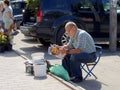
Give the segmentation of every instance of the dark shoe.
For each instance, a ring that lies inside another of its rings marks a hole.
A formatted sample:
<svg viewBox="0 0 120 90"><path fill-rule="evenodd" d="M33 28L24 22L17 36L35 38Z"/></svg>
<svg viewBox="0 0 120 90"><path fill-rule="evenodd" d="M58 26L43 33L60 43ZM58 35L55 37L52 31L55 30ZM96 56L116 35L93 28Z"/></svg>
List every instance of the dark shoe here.
<svg viewBox="0 0 120 90"><path fill-rule="evenodd" d="M71 79L72 82L77 83L82 82L83 81L83 77L76 77L73 79Z"/></svg>

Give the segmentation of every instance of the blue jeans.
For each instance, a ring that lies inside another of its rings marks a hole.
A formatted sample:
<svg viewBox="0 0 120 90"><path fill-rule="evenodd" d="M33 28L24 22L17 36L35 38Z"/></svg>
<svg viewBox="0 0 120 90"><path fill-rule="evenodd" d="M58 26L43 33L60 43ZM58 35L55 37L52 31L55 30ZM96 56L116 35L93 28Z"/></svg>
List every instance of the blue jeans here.
<svg viewBox="0 0 120 90"><path fill-rule="evenodd" d="M96 53L90 53L92 54L86 53L81 53L79 54L71 54L70 56L70 54L65 57L62 61L62 64L63 66L68 72L71 77L82 77L82 72L80 67L81 63L87 63L94 62L96 59Z"/></svg>

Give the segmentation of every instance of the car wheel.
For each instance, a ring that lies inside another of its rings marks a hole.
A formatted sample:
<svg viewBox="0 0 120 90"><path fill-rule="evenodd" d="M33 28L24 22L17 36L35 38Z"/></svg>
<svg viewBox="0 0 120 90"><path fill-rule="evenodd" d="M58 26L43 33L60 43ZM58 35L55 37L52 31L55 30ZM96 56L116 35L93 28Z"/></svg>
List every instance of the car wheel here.
<svg viewBox="0 0 120 90"><path fill-rule="evenodd" d="M56 39L57 37L56 41L57 39L56 44L60 45L64 45L68 43L69 39L69 36L65 33L65 29L63 28L61 28L58 33Z"/></svg>

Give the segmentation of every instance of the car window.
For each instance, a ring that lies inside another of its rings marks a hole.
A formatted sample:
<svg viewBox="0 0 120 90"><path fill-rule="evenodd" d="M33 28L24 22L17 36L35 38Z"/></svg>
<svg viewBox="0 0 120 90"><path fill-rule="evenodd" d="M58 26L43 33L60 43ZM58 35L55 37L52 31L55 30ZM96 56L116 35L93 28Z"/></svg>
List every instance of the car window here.
<svg viewBox="0 0 120 90"><path fill-rule="evenodd" d="M66 9L68 7L68 3L67 0L44 0L43 5L45 9Z"/></svg>
<svg viewBox="0 0 120 90"><path fill-rule="evenodd" d="M73 9L76 9L81 12L84 11L91 12L94 7L94 11L98 11L99 7L98 6L98 0L77 0L80 1L75 4L73 4Z"/></svg>
<svg viewBox="0 0 120 90"><path fill-rule="evenodd" d="M20 3L16 3L16 9L20 9L21 7Z"/></svg>
<svg viewBox="0 0 120 90"><path fill-rule="evenodd" d="M11 7L14 9L20 9L21 7L20 3L11 3Z"/></svg>
<svg viewBox="0 0 120 90"><path fill-rule="evenodd" d="M15 3L11 3L11 7L14 9L24 9L26 5L26 3L24 2L13 2Z"/></svg>
<svg viewBox="0 0 120 90"><path fill-rule="evenodd" d="M16 4L12 3L11 4L12 9L15 9L15 5Z"/></svg>
<svg viewBox="0 0 120 90"><path fill-rule="evenodd" d="M103 1L103 5L104 11L109 11L110 9L110 4L109 0L103 0L102 3ZM120 13L120 0L117 0L117 12Z"/></svg>

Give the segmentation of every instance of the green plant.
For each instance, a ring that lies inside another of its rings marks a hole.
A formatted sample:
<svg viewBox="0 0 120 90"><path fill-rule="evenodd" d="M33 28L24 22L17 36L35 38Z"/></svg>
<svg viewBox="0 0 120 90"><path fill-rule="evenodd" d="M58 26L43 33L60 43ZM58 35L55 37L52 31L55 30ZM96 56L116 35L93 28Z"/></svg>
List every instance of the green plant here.
<svg viewBox="0 0 120 90"><path fill-rule="evenodd" d="M27 0L27 8L33 13L34 13L35 16L38 9L39 0Z"/></svg>

